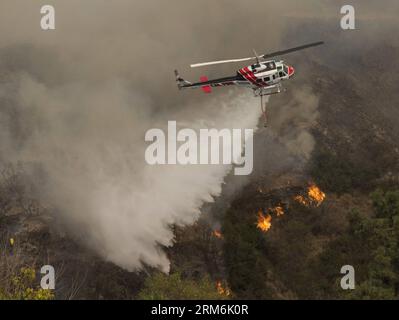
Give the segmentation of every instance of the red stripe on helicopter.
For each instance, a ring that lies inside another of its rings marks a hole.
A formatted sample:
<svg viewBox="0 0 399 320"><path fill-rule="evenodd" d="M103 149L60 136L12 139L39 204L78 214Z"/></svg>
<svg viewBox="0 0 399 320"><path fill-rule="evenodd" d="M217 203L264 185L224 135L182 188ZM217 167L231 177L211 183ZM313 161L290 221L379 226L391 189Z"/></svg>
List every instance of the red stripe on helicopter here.
<svg viewBox="0 0 399 320"><path fill-rule="evenodd" d="M245 74L250 78L252 82L256 84L256 79L247 66L246 68L245 66L244 70Z"/></svg>
<svg viewBox="0 0 399 320"><path fill-rule="evenodd" d="M253 72L248 69L250 68L246 67L245 66L244 70L246 73L247 74L248 74L251 79L256 83L256 79L257 79Z"/></svg>
<svg viewBox="0 0 399 320"><path fill-rule="evenodd" d="M211 93L212 91L212 89L210 85L205 85L201 87L204 93ZM201 82L205 82L209 80L208 79L206 76L201 76L200 79Z"/></svg>
<svg viewBox="0 0 399 320"><path fill-rule="evenodd" d="M252 75L248 73L249 71L248 67L244 67L246 68L243 68L239 70L240 74L246 78L249 82L257 86L260 86L256 83L256 79L255 81Z"/></svg>
<svg viewBox="0 0 399 320"><path fill-rule="evenodd" d="M268 84L267 83L263 81L263 79L259 78L256 76L255 75L252 71L251 72L247 66L248 72L251 75L258 85L258 86L262 87L263 86L268 86ZM262 81L257 82L257 80L261 80Z"/></svg>
<svg viewBox="0 0 399 320"><path fill-rule="evenodd" d="M243 76L253 84L259 87L268 86L268 84L264 82L261 78L257 78L251 70L250 71L248 67L246 67L242 69L241 68L240 72ZM258 82L257 81L257 80L262 80Z"/></svg>

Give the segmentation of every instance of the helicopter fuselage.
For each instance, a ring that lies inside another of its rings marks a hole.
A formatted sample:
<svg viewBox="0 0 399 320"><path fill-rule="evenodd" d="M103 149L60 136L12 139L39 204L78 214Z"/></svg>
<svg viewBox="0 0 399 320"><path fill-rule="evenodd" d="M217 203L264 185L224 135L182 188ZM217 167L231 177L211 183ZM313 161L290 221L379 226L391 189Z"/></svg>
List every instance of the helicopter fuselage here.
<svg viewBox="0 0 399 320"><path fill-rule="evenodd" d="M253 89L255 95L266 95L280 92L281 88L281 81L291 78L295 74L295 69L291 66L285 64L283 60L277 61L273 60L264 61L247 66L238 70L235 76L233 76L209 80L205 77L201 77L201 82L192 83L182 79L176 71L176 77L179 89L192 88L202 88L204 92L209 93L212 87L217 87L235 85L243 87L247 87Z"/></svg>
<svg viewBox="0 0 399 320"><path fill-rule="evenodd" d="M295 73L295 69L291 66L286 65L283 60L277 61L272 60L268 61L261 62L242 68L238 70L238 74L242 76L242 80L237 82L237 85L243 85L251 88L255 90L261 88L265 88L278 85L281 81L286 80L292 77Z"/></svg>

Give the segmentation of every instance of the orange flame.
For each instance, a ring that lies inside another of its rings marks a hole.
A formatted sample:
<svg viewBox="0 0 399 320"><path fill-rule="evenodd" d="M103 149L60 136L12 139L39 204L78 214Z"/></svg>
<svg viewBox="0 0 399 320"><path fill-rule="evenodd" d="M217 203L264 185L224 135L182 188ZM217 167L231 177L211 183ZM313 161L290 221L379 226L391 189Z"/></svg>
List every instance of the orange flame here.
<svg viewBox="0 0 399 320"><path fill-rule="evenodd" d="M270 214L264 215L263 216L262 210L259 210L258 214L258 218L257 227L263 231L263 232L267 232L271 227L271 222L272 218Z"/></svg>
<svg viewBox="0 0 399 320"><path fill-rule="evenodd" d="M320 190L315 184L311 184L308 189L308 195L311 200L317 205L315 206L320 206L320 205L324 200L326 196L325 193Z"/></svg>
<svg viewBox="0 0 399 320"><path fill-rule="evenodd" d="M271 210L271 211L277 215L277 217L280 216L284 215L284 211L282 206L278 206L269 210Z"/></svg>
<svg viewBox="0 0 399 320"><path fill-rule="evenodd" d="M308 206L308 202L307 201L302 195L297 195L299 196L295 196L294 199L295 200L303 205Z"/></svg>
<svg viewBox="0 0 399 320"><path fill-rule="evenodd" d="M217 291L219 295L230 296L231 292L230 294L230 291L228 287L224 288L221 281L217 281L216 286Z"/></svg>
<svg viewBox="0 0 399 320"><path fill-rule="evenodd" d="M326 196L324 192L321 191L319 187L314 184L312 184L308 187L307 198L301 195L295 196L294 199L295 200L303 205L308 206L312 205L312 204L319 207L324 200Z"/></svg>
<svg viewBox="0 0 399 320"><path fill-rule="evenodd" d="M214 230L212 234L213 234L213 236L217 238L222 239L223 237L222 233L218 230Z"/></svg>

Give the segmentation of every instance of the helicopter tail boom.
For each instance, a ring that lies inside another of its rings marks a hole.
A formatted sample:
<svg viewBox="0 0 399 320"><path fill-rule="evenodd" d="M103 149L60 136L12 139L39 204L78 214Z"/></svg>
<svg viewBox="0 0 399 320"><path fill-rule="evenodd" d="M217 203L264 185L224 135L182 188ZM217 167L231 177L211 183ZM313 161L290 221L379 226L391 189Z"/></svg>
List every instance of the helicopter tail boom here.
<svg viewBox="0 0 399 320"><path fill-rule="evenodd" d="M192 84L192 83L183 79L179 74L177 70L175 70L175 75L178 88L180 89L191 86Z"/></svg>

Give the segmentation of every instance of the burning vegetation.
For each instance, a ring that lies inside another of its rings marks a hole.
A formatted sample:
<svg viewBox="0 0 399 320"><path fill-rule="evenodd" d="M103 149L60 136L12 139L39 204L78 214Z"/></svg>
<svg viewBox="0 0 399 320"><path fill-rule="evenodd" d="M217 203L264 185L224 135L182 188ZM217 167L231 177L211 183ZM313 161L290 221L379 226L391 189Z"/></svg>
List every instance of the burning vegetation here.
<svg viewBox="0 0 399 320"><path fill-rule="evenodd" d="M308 207L313 206L317 207L321 205L324 200L326 196L320 189L316 184L313 183L309 185L305 194L299 194L293 197L294 200L303 205ZM268 210L260 209L258 212L257 226L261 231L266 232L271 228L272 214L279 218L285 214L283 205L280 204L275 207L266 209Z"/></svg>
<svg viewBox="0 0 399 320"><path fill-rule="evenodd" d="M319 206L324 200L326 196L324 192L323 192L314 184L312 184L308 189L308 195L316 205L317 206Z"/></svg>
<svg viewBox="0 0 399 320"><path fill-rule="evenodd" d="M283 207L280 205L273 208L269 208L267 214L264 214L262 209L261 208L258 212L258 216L257 227L264 232L267 232L271 227L272 214L274 214L278 217L284 215L284 211Z"/></svg>
<svg viewBox="0 0 399 320"><path fill-rule="evenodd" d="M272 218L270 214L264 215L262 210L259 210L258 214L258 218L257 227L264 232L267 232L271 227L271 222Z"/></svg>
<svg viewBox="0 0 399 320"><path fill-rule="evenodd" d="M300 195L296 196L294 198L295 202L296 200L299 204L300 203L305 206L308 206L308 203L304 196Z"/></svg>
<svg viewBox="0 0 399 320"><path fill-rule="evenodd" d="M277 215L277 217L284 215L284 211L282 206L277 206L277 207L270 209L268 209Z"/></svg>
<svg viewBox="0 0 399 320"><path fill-rule="evenodd" d="M226 286L223 286L222 282L221 281L217 281L216 286L217 291L219 295L228 297L229 296L231 295L230 289Z"/></svg>
<svg viewBox="0 0 399 320"><path fill-rule="evenodd" d="M302 205L309 206L313 205L317 207L321 205L321 204L324 200L326 196L324 192L322 192L318 186L314 184L311 184L308 188L307 192L307 196L299 195L294 197L294 200L302 204Z"/></svg>
<svg viewBox="0 0 399 320"><path fill-rule="evenodd" d="M212 234L215 238L222 239L223 239L223 235L222 235L221 231L217 230L214 230L212 233Z"/></svg>

